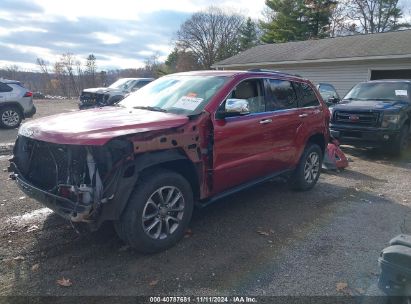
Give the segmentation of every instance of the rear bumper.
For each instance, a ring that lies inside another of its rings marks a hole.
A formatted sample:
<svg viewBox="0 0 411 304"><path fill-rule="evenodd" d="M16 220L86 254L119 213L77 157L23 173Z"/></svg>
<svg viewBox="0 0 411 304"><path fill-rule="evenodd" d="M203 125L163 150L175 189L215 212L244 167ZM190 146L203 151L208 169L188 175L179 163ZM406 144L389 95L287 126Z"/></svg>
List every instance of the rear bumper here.
<svg viewBox="0 0 411 304"><path fill-rule="evenodd" d="M29 110L24 113L24 117L26 118L30 118L34 116L36 112L36 108L33 104L32 106Z"/></svg>
<svg viewBox="0 0 411 304"><path fill-rule="evenodd" d="M394 142L398 138L400 131L398 130L376 129L378 128L373 129L349 128L331 125L330 130L331 135L335 138L342 144L347 144L360 147L373 147L378 148Z"/></svg>
<svg viewBox="0 0 411 304"><path fill-rule="evenodd" d="M72 201L66 198L55 195L51 193L38 188L26 180L21 174L17 173L18 169L14 163L11 163L8 171L13 172L11 176L16 182L19 188L28 196L36 200L64 218L72 220L79 215L88 214L90 210L90 206L85 206L77 202Z"/></svg>

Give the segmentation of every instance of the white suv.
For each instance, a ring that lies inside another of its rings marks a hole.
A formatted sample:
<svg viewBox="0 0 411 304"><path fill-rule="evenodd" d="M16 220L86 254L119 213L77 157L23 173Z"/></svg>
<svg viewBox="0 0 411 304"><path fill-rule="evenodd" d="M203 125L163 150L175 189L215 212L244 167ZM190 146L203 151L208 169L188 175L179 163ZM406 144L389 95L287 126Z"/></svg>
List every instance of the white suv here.
<svg viewBox="0 0 411 304"><path fill-rule="evenodd" d="M21 123L22 119L32 117L36 113L36 109L33 103L33 93L24 87L19 81L0 79L0 127L11 129L12 128L17 128Z"/></svg>

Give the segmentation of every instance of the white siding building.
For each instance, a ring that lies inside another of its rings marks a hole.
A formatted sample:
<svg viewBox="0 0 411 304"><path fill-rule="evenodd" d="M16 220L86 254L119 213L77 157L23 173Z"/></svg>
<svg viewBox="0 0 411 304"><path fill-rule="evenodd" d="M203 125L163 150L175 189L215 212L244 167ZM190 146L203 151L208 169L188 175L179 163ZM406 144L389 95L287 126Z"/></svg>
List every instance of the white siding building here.
<svg viewBox="0 0 411 304"><path fill-rule="evenodd" d="M359 82L378 79L411 79L411 30L365 35L360 35L314 40L276 44L270 44L257 46L232 57L217 63L213 67L217 69L271 69L299 75L309 79L315 83L330 83L334 85L342 97L347 93L350 88Z"/></svg>

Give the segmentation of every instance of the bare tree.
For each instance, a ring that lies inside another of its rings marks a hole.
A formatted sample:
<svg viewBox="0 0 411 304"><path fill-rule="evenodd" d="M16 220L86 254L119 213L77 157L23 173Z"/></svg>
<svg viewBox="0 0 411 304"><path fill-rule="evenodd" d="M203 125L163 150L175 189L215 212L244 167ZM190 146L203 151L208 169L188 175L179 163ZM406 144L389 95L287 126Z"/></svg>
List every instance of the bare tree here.
<svg viewBox="0 0 411 304"><path fill-rule="evenodd" d="M356 31L367 33L376 33L399 29L401 27L407 25L400 22L402 15L402 11L398 4L398 0L351 0L349 3L349 9L348 14L349 18L359 23L359 26L356 27Z"/></svg>
<svg viewBox="0 0 411 304"><path fill-rule="evenodd" d="M229 57L239 52L239 32L245 21L244 17L236 13L228 13L219 8L211 7L204 11L195 13L186 21L182 24L177 34L177 39L176 44L178 48L190 50L197 56L201 66L205 69L209 69L215 62Z"/></svg>
<svg viewBox="0 0 411 304"><path fill-rule="evenodd" d="M86 81L88 86L93 87L97 86L96 85L96 69L97 71L96 57L92 54L91 54L87 57L86 62L86 69L85 74L87 79Z"/></svg>
<svg viewBox="0 0 411 304"><path fill-rule="evenodd" d="M5 73L5 77L13 80L17 79L17 75L19 71L19 67L16 65L8 65L4 67Z"/></svg>
<svg viewBox="0 0 411 304"><path fill-rule="evenodd" d="M78 60L75 61L76 71L76 75L77 81L76 79L77 87L76 85L78 94L84 89L85 85L85 77L81 62Z"/></svg>
<svg viewBox="0 0 411 304"><path fill-rule="evenodd" d="M65 69L61 61L59 61L54 64L54 73L56 78L53 82L54 85L56 89L59 88L60 92L61 95L66 96L70 98L71 97L69 88L66 81L67 77Z"/></svg>
<svg viewBox="0 0 411 304"><path fill-rule="evenodd" d="M74 69L77 64L77 60L73 54L71 53L66 53L64 54L63 54L60 60L61 65L62 65L66 72L69 78L70 85L73 90L74 94L78 97L80 93L76 82Z"/></svg>
<svg viewBox="0 0 411 304"><path fill-rule="evenodd" d="M137 69L137 74L138 74L144 77L154 77L156 78L165 74L167 74L164 72L165 66L164 68L164 63L159 62L159 56L158 54L154 54L145 60L145 65L143 71Z"/></svg>
<svg viewBox="0 0 411 304"><path fill-rule="evenodd" d="M50 80L51 80L49 72L49 63L45 61L45 60L41 58L37 58L36 61L41 71L42 75L42 89L41 87L42 92L48 94L50 93L51 85Z"/></svg>

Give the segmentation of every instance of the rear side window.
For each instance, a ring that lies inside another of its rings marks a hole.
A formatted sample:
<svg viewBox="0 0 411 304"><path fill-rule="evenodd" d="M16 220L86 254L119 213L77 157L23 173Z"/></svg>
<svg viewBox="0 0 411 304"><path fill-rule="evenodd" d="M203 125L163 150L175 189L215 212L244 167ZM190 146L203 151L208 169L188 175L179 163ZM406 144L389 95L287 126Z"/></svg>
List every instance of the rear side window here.
<svg viewBox="0 0 411 304"><path fill-rule="evenodd" d="M297 107L297 98L296 93L292 84L290 81L283 80L277 79L269 79L268 82L269 83L270 97L267 104L267 111L272 111L288 109L295 108Z"/></svg>
<svg viewBox="0 0 411 304"><path fill-rule="evenodd" d="M135 85L133 89L137 89L141 88L151 82L152 81L141 80L143 81L140 81Z"/></svg>
<svg viewBox="0 0 411 304"><path fill-rule="evenodd" d="M308 107L317 106L320 104L314 91L308 84L304 83L295 83L296 87L298 87L299 97L299 107Z"/></svg>
<svg viewBox="0 0 411 304"><path fill-rule="evenodd" d="M12 87L11 87L4 83L0 82L0 92L11 92L13 90Z"/></svg>

